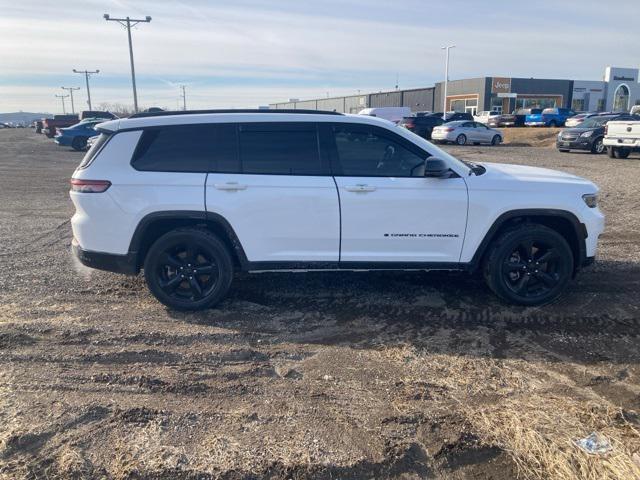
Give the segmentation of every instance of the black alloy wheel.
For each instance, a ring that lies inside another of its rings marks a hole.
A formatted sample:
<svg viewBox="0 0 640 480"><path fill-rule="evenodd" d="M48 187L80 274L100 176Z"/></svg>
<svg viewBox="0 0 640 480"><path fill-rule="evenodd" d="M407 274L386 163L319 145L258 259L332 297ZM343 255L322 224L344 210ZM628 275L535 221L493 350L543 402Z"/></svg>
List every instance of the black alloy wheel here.
<svg viewBox="0 0 640 480"><path fill-rule="evenodd" d="M149 288L156 298L169 307L181 310L196 310L211 307L222 299L228 290L233 274L233 267L230 255L224 244L212 233L206 230L193 228L183 228L166 233L152 245L147 255L144 266L145 277Z"/></svg>
<svg viewBox="0 0 640 480"><path fill-rule="evenodd" d="M73 140L71 145L74 150L79 151L80 151L86 148L87 144L87 138L78 136L73 139Z"/></svg>
<svg viewBox="0 0 640 480"><path fill-rule="evenodd" d="M497 240L490 251L485 264L485 276L490 287L498 296L513 303L524 305L540 305L548 303L558 297L570 280L573 270L573 254L566 240L557 232L545 226L532 224L526 224L507 231Z"/></svg>

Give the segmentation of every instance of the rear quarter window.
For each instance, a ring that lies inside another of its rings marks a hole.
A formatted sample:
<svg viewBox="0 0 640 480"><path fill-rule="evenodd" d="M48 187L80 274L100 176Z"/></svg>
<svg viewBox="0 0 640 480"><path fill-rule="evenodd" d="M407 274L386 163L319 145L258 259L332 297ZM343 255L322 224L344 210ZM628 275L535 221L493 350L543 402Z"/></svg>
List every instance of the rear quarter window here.
<svg viewBox="0 0 640 480"><path fill-rule="evenodd" d="M140 139L131 163L136 170L147 171L179 172L204 173L217 170L220 163L228 162L232 169L237 160L235 145L235 125L197 124L193 125L178 125L145 129Z"/></svg>
<svg viewBox="0 0 640 480"><path fill-rule="evenodd" d="M112 134L102 132L99 136L95 141L91 147L87 152L83 158L78 168L82 169L88 167L93 161L108 141L112 136Z"/></svg>

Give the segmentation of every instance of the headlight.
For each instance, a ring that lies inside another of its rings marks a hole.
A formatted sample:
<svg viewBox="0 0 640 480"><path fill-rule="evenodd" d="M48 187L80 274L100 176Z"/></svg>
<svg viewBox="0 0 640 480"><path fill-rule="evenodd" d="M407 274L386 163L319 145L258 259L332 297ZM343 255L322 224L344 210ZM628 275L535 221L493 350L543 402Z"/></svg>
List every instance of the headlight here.
<svg viewBox="0 0 640 480"><path fill-rule="evenodd" d="M590 208L595 208L597 207L598 199L598 195L594 193L595 194L584 194L582 197L586 205Z"/></svg>
<svg viewBox="0 0 640 480"><path fill-rule="evenodd" d="M584 137L589 137L593 135L593 131L587 131L583 133L579 136Z"/></svg>

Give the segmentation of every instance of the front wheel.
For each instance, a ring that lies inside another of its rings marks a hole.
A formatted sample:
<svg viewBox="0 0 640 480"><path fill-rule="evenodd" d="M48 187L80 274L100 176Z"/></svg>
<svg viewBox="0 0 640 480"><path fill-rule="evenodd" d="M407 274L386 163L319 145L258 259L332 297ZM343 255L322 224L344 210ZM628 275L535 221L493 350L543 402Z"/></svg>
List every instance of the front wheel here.
<svg viewBox="0 0 640 480"><path fill-rule="evenodd" d="M490 289L501 298L511 303L528 306L547 304L557 298L562 292L570 280L574 263L572 251L564 237L557 232L543 225L531 224L524 224L505 231L493 243L484 263L484 275Z"/></svg>
<svg viewBox="0 0 640 480"><path fill-rule="evenodd" d="M549 127L553 128L557 127L557 123L555 121L551 121L549 124Z"/></svg>
<svg viewBox="0 0 640 480"><path fill-rule="evenodd" d="M498 135L496 135L492 138L491 145L495 146L500 144L502 140L500 136Z"/></svg>
<svg viewBox="0 0 640 480"><path fill-rule="evenodd" d="M599 138L594 141L594 142L591 149L591 153L596 154L603 154L606 148L603 143L603 138Z"/></svg>
<svg viewBox="0 0 640 480"><path fill-rule="evenodd" d="M467 142L467 138L463 133L456 138L456 143L459 145L465 145Z"/></svg>
<svg viewBox="0 0 640 480"><path fill-rule="evenodd" d="M169 232L160 237L150 248L144 262L144 274L149 290L158 300L168 307L179 310L199 310L211 307L220 302L229 289L233 276L233 263L227 247L209 230L195 228L181 228Z"/></svg>

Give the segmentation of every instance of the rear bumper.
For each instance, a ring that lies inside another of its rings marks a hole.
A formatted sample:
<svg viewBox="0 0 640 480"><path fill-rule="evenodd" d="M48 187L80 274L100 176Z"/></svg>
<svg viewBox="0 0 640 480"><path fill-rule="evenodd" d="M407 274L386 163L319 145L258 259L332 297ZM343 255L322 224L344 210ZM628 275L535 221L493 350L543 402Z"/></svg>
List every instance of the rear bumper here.
<svg viewBox="0 0 640 480"><path fill-rule="evenodd" d="M640 139L628 138L610 138L604 137L603 143L605 146L620 147L632 149L636 149L640 148Z"/></svg>
<svg viewBox="0 0 640 480"><path fill-rule="evenodd" d="M72 138L67 136L55 136L54 139L55 143L56 143L60 146L70 146L72 142Z"/></svg>
<svg viewBox="0 0 640 480"><path fill-rule="evenodd" d="M137 256L135 252L131 252L125 255L121 255L101 252L95 252L82 249L74 239L72 243L72 251L75 257L84 265L91 268L129 275L136 275L139 271L137 264Z"/></svg>

